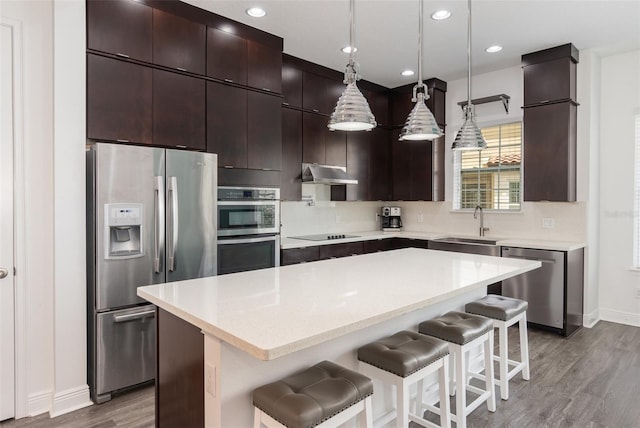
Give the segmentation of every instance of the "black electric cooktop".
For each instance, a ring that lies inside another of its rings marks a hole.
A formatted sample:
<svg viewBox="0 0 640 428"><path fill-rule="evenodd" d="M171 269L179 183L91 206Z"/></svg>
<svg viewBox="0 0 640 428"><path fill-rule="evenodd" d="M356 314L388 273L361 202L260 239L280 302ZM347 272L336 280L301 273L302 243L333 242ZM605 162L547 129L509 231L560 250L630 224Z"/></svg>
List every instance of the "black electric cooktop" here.
<svg viewBox="0 0 640 428"><path fill-rule="evenodd" d="M291 239L296 239L312 241L320 241L331 240L351 238L355 238L360 237L356 235L336 234L317 234L315 235L293 236L292 235Z"/></svg>

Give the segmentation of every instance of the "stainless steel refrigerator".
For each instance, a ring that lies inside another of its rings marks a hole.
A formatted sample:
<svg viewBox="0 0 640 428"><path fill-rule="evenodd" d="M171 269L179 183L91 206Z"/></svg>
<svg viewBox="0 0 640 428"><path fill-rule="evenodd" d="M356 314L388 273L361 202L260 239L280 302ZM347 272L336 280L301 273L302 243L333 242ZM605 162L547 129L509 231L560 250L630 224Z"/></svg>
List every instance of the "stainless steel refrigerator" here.
<svg viewBox="0 0 640 428"><path fill-rule="evenodd" d="M87 248L88 308L88 377L92 399L98 403L110 400L112 392L155 379L155 307L137 296L136 289L140 286L216 275L217 269L217 208L217 155L213 154L105 143L92 143L87 146Z"/></svg>

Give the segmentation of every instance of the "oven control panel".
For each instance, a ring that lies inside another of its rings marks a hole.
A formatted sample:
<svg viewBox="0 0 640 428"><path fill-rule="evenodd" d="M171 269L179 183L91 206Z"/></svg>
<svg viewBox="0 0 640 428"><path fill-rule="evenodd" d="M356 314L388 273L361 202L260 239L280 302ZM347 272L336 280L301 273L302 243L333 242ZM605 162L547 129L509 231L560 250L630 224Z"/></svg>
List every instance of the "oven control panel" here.
<svg viewBox="0 0 640 428"><path fill-rule="evenodd" d="M230 187L220 186L218 189L218 201L239 201L246 200L244 201L259 200L279 200L279 195L280 191L279 188L256 188Z"/></svg>

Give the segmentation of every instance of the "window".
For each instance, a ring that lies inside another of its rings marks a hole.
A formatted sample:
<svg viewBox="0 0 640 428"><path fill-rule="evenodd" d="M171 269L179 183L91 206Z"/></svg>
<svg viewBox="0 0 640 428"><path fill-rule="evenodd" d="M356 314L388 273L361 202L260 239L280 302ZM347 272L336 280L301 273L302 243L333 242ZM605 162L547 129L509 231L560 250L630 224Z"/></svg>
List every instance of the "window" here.
<svg viewBox="0 0 640 428"><path fill-rule="evenodd" d="M634 168L635 172L634 189L634 209L633 213L634 225L634 267L640 269L640 113L635 114L635 164Z"/></svg>
<svg viewBox="0 0 640 428"><path fill-rule="evenodd" d="M486 150L454 152L454 209L471 209L478 205L485 209L498 210L519 210L521 205L521 176L522 130L521 122L507 123L480 129L488 145Z"/></svg>

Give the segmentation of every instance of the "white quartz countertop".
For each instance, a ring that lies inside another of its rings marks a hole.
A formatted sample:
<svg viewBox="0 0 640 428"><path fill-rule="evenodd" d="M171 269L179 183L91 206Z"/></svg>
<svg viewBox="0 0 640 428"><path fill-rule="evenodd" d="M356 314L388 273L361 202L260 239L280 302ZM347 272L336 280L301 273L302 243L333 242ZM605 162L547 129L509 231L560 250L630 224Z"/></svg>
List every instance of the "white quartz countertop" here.
<svg viewBox="0 0 640 428"><path fill-rule="evenodd" d="M426 232L404 231L394 232L372 231L350 232L345 234L356 236L352 238L336 239L321 241L310 241L286 237L281 238L281 249L301 248L314 246L371 240L390 238L394 237L412 239L430 240L439 239L447 237L480 238L476 236L437 232ZM499 246L565 251L572 251L586 246L584 242L568 241L540 240L524 238L506 238L486 236L483 239L489 239L496 240Z"/></svg>
<svg viewBox="0 0 640 428"><path fill-rule="evenodd" d="M411 248L389 251L205 278L139 287L138 295L201 329L205 332L262 360L271 360L443 301L464 293L540 267L541 262Z"/></svg>

